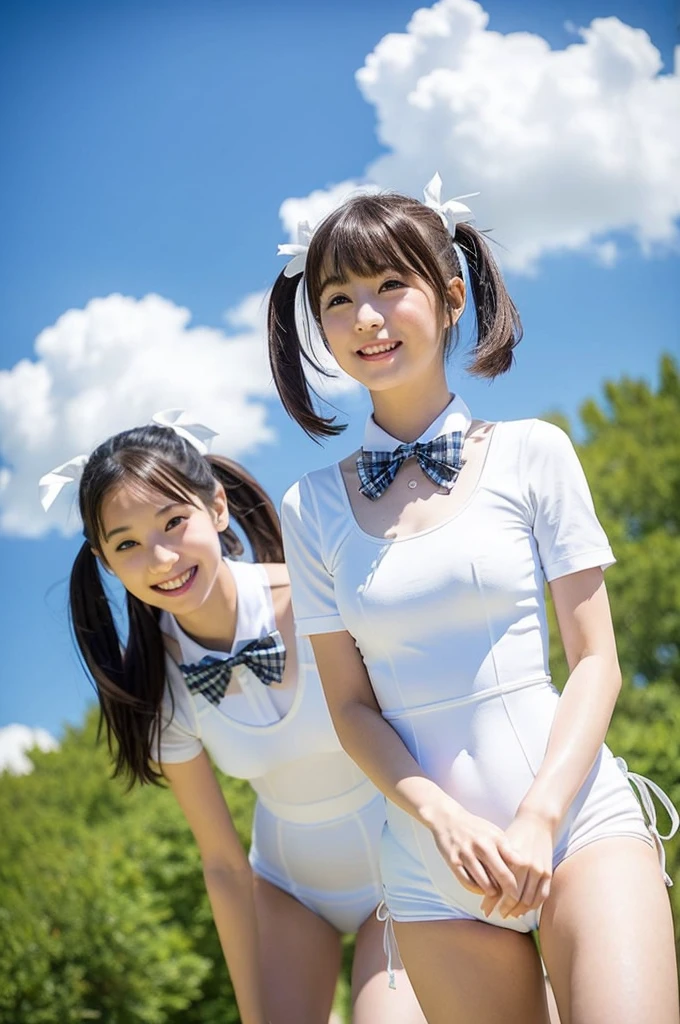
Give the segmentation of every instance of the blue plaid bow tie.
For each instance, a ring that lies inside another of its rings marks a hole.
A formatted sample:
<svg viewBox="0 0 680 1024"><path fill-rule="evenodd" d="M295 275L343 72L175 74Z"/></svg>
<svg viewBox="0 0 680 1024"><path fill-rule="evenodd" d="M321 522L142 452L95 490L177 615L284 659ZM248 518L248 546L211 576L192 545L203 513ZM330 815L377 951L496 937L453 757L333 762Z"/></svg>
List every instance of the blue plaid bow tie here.
<svg viewBox="0 0 680 1024"><path fill-rule="evenodd" d="M251 642L235 655L222 659L207 654L198 664L180 666L188 688L193 693L199 693L215 705L219 705L227 689L233 669L239 665L247 666L266 685L281 682L285 670L286 650L281 634L276 630L266 636Z"/></svg>
<svg viewBox="0 0 680 1024"><path fill-rule="evenodd" d="M463 465L462 452L464 437L460 431L440 435L429 442L414 442L400 445L392 452L362 450L357 460L357 469L360 482L360 492L371 500L379 499L395 478L400 467L408 458L415 457L424 473L435 483L441 486L451 485L456 479Z"/></svg>

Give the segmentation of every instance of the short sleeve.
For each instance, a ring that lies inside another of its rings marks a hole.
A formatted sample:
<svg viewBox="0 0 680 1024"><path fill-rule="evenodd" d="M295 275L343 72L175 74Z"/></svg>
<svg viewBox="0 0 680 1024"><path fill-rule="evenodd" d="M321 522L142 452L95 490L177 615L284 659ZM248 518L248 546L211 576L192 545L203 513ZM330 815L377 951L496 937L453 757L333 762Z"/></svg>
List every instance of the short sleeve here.
<svg viewBox="0 0 680 1024"><path fill-rule="evenodd" d="M161 721L160 752L154 728L151 740L151 758L162 763L180 763L194 759L203 749L192 699L183 684L172 685L172 681L168 677L161 707Z"/></svg>
<svg viewBox="0 0 680 1024"><path fill-rule="evenodd" d="M286 492L282 503L281 516L285 556L291 581L292 601L297 633L302 636L341 631L346 628L337 609L333 578L324 560L321 539L320 518L309 479L305 477Z"/></svg>
<svg viewBox="0 0 680 1024"><path fill-rule="evenodd" d="M589 487L582 467L569 436L555 425L536 419L531 425L526 448L526 468L529 503L534 534L544 575L548 582L563 576L589 568L598 567L605 569L616 562L607 537L596 515Z"/></svg>

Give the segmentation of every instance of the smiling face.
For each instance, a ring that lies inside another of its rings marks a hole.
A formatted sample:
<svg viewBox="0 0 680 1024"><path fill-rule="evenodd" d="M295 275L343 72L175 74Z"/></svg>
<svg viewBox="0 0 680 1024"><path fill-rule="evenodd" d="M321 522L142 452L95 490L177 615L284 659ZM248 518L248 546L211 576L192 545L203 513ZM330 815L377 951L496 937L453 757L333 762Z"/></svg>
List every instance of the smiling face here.
<svg viewBox="0 0 680 1024"><path fill-rule="evenodd" d="M459 316L464 304L464 285L460 278L451 279L448 286L450 312L444 312L432 287L416 273L385 271L369 277L351 273L342 278L329 276L322 285L319 304L321 325L330 350L342 369L373 393L433 378L437 380L444 374L445 332Z"/></svg>
<svg viewBox="0 0 680 1024"><path fill-rule="evenodd" d="M118 578L127 591L145 603L170 612L178 618L195 615L209 601L224 565L218 533L228 525L227 504L223 489L218 486L213 503L208 507L196 495L183 504L137 481L124 479L104 496L101 508L102 531L99 550L95 552Z"/></svg>

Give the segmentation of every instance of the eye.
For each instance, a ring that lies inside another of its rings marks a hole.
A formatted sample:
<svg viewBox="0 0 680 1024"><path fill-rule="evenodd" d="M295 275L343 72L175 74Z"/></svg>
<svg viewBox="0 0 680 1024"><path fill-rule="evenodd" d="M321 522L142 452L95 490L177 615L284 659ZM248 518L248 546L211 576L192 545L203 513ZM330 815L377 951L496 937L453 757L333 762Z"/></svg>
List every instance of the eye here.
<svg viewBox="0 0 680 1024"><path fill-rule="evenodd" d="M171 518L165 526L166 532L173 529L179 524L187 519L189 517L177 515Z"/></svg>
<svg viewBox="0 0 680 1024"><path fill-rule="evenodd" d="M122 552L128 550L130 550L132 546L136 545L137 542L128 539L128 540L123 541L115 548L116 552Z"/></svg>
<svg viewBox="0 0 680 1024"><path fill-rule="evenodd" d="M326 308L329 309L335 306L342 304L349 301L348 296L340 295L334 295L327 304Z"/></svg>
<svg viewBox="0 0 680 1024"><path fill-rule="evenodd" d="M403 281L396 279L387 279L381 286L381 290L392 290L407 287Z"/></svg>

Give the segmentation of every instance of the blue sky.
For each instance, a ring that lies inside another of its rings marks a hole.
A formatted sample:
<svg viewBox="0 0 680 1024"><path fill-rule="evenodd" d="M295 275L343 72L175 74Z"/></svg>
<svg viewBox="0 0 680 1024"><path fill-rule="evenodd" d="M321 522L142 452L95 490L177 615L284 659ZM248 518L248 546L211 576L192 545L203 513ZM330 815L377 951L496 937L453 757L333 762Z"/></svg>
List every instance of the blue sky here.
<svg viewBox="0 0 680 1024"><path fill-rule="evenodd" d="M283 200L365 175L366 168L391 148L376 137L376 109L361 93L353 77L383 36L404 30L416 6L413 0L353 0L324 4L192 0L42 3L36 1L0 7L0 136L5 156L0 174L0 307L2 311L0 370L12 372L22 359L35 359L34 339L67 311L117 293L139 300L151 292L191 312L191 323L225 332L225 311L266 290L280 269L275 246L287 237L278 214ZM602 379L626 374L655 380L660 352L677 349L679 255L669 245L651 244L644 254L624 215L612 212L611 228L564 251L548 252L544 223L530 227L543 247L529 274L510 269L507 280L524 319L525 334L513 373L492 385L462 379L459 386L477 416L499 418L530 416L557 409L573 417L582 399L598 393ZM5 594L2 636L5 663L0 694L0 727L16 721L58 734L64 722L79 722L91 692L71 646L66 617L66 579L79 540L53 531L34 539L16 528L0 535ZM675 4L668 2L557 2L486 0L491 29L499 33L524 32L541 36L554 51L578 41L569 25L586 26L595 18L612 16L649 34L669 73L677 29ZM241 438L240 458L277 499L302 472L339 456L355 444L367 409L362 397L347 392L336 399L353 424L347 435L323 450L306 440L270 397L256 388L249 402L265 409L270 438L249 449ZM547 185L556 209L576 175L556 167ZM18 450L0 442L0 464L14 468ZM227 357L222 368L226 395L238 369ZM522 238L522 217L509 221L508 237ZM194 412L202 413L195 386L187 397ZM615 261L593 247L614 242ZM60 423L55 422L50 451L58 449ZM461 377L460 358L451 370L456 387ZM69 448L44 469L77 453ZM163 382L164 361L157 357L156 375ZM228 438L222 436L219 449L230 452ZM509 183L522 196L521 179Z"/></svg>

